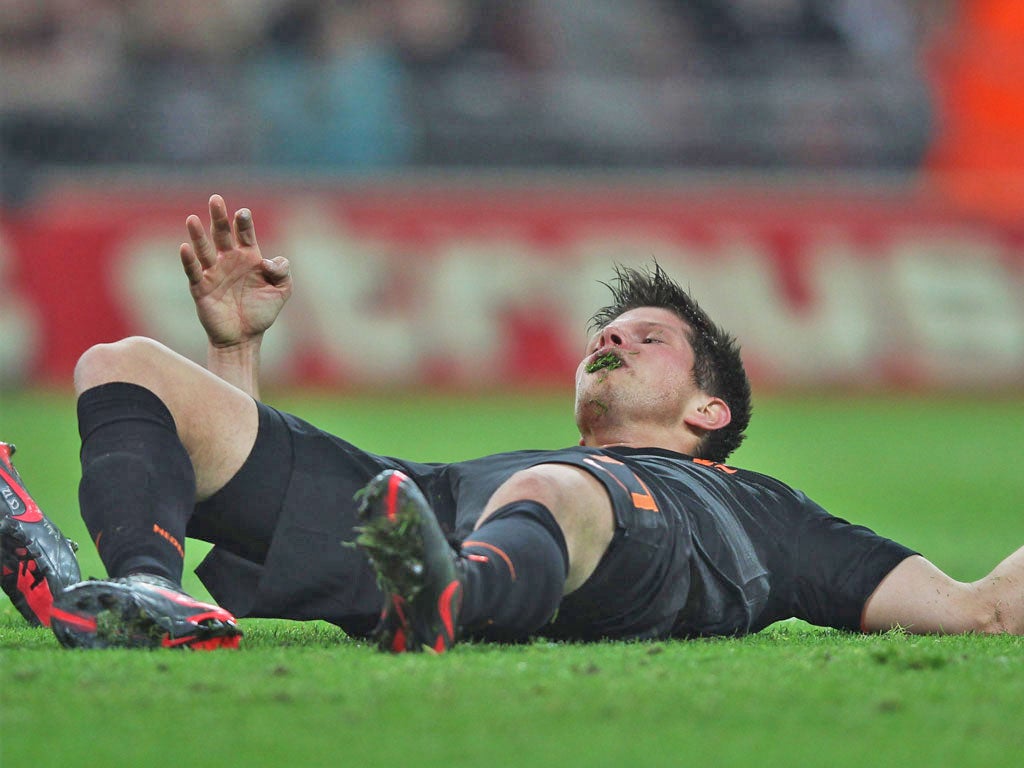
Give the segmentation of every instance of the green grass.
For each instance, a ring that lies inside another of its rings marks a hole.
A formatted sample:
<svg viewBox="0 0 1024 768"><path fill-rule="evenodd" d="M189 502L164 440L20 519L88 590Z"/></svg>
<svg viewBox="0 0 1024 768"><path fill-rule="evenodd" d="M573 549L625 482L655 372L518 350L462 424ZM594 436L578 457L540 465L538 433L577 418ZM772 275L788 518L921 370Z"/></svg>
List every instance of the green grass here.
<svg viewBox="0 0 1024 768"><path fill-rule="evenodd" d="M49 632L26 627L10 606L0 607L0 765L159 766L222 760L241 765L576 766L1018 765L1024 752L1024 639L1007 637L858 636L785 623L746 639L581 646L538 643L514 647L461 645L444 657L388 657L344 637L328 624L243 620L246 636L241 652L201 653L60 650ZM1024 399L972 397L964 399L792 397L759 401L749 440L734 463L779 476L838 513L916 547L957 578L976 579L1024 540L1024 517L1021 513ZM557 447L576 441L566 397L410 398L335 398L285 395L267 398L373 450L425 460L446 460L523 447ZM75 509L77 450L73 403L63 393L2 393L0 397L0 437L19 443L18 465L38 500L67 532L82 541L83 573L103 575Z"/></svg>

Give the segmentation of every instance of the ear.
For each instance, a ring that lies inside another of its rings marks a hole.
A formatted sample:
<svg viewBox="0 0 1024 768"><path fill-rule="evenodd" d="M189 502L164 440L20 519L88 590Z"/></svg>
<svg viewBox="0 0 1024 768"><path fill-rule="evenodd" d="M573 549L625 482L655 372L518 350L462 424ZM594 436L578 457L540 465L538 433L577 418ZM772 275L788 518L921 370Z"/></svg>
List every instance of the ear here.
<svg viewBox="0 0 1024 768"><path fill-rule="evenodd" d="M708 395L702 395L684 415L684 423L693 428L703 431L713 431L727 426L731 421L731 412L726 402L719 398Z"/></svg>

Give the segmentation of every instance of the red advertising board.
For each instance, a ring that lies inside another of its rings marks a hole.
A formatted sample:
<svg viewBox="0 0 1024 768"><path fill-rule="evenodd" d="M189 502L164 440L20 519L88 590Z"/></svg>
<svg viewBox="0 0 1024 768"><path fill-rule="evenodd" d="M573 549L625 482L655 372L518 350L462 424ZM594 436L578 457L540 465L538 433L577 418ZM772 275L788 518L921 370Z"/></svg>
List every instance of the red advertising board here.
<svg viewBox="0 0 1024 768"><path fill-rule="evenodd" d="M273 383L349 386L489 387L568 386L585 339L587 319L608 295L603 285L615 263L644 264L656 259L738 336L756 381L779 386L1014 386L1024 372L1024 230L1010 224L968 218L920 192L877 186L830 188L820 185L679 184L655 178L640 181L536 179L501 184L417 178L391 182L305 186L268 180L208 188L199 182L164 187L138 180L57 184L27 207L0 213L0 384L68 383L77 356L91 345L131 334L150 335L201 361L205 345L176 255L188 213L204 213L209 193L223 193L230 207L251 207L265 256L286 255L292 262L296 293L265 344L265 378Z"/></svg>

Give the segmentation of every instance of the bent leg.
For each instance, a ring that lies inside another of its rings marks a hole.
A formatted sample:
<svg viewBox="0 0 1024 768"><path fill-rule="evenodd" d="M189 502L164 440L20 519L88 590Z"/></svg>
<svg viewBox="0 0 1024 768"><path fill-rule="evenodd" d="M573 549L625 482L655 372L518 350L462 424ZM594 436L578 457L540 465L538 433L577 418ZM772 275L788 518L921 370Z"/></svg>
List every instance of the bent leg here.
<svg viewBox="0 0 1024 768"><path fill-rule="evenodd" d="M197 501L207 498L225 485L243 464L254 443L258 425L256 405L250 397L157 342L135 336L112 344L97 345L84 353L76 368L82 473L79 491L80 512L110 577L115 578L143 572L180 582L185 554L185 538Z"/></svg>
<svg viewBox="0 0 1024 768"><path fill-rule="evenodd" d="M543 464L516 473L501 485L490 499L476 527L481 528L496 511L514 502L525 500L537 502L548 509L560 528L568 551L569 567L564 588L565 595L574 591L593 573L613 538L615 525L611 502L602 484L588 472L578 467L562 464Z"/></svg>
<svg viewBox="0 0 1024 768"><path fill-rule="evenodd" d="M551 464L532 467L512 475L491 497L473 533L461 545L464 570L464 596L461 623L465 628L495 639L518 639L538 630L552 619L564 595L578 588L593 573L615 531L611 504L602 485L584 470L569 465Z"/></svg>
<svg viewBox="0 0 1024 768"><path fill-rule="evenodd" d="M82 354L75 371L75 388L78 395L103 384L122 382L138 385L150 391L166 406L174 420L178 436L189 456L195 472L197 500L203 500L221 488L240 468L249 454L258 431L258 417L255 403L247 394L158 342L142 337L132 337L113 343L94 346Z"/></svg>

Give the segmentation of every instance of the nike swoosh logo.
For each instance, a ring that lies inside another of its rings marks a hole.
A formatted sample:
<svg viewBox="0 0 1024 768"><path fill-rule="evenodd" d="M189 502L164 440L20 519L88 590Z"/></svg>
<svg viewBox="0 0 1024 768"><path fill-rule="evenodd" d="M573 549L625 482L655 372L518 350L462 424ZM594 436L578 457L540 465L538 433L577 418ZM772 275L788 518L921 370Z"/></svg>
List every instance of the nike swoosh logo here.
<svg viewBox="0 0 1024 768"><path fill-rule="evenodd" d="M0 467L0 480L4 481L7 487L0 487L0 493L11 513L11 518L19 522L36 523L43 521L43 515L40 508L27 494L23 495L16 490L17 485L13 477Z"/></svg>

